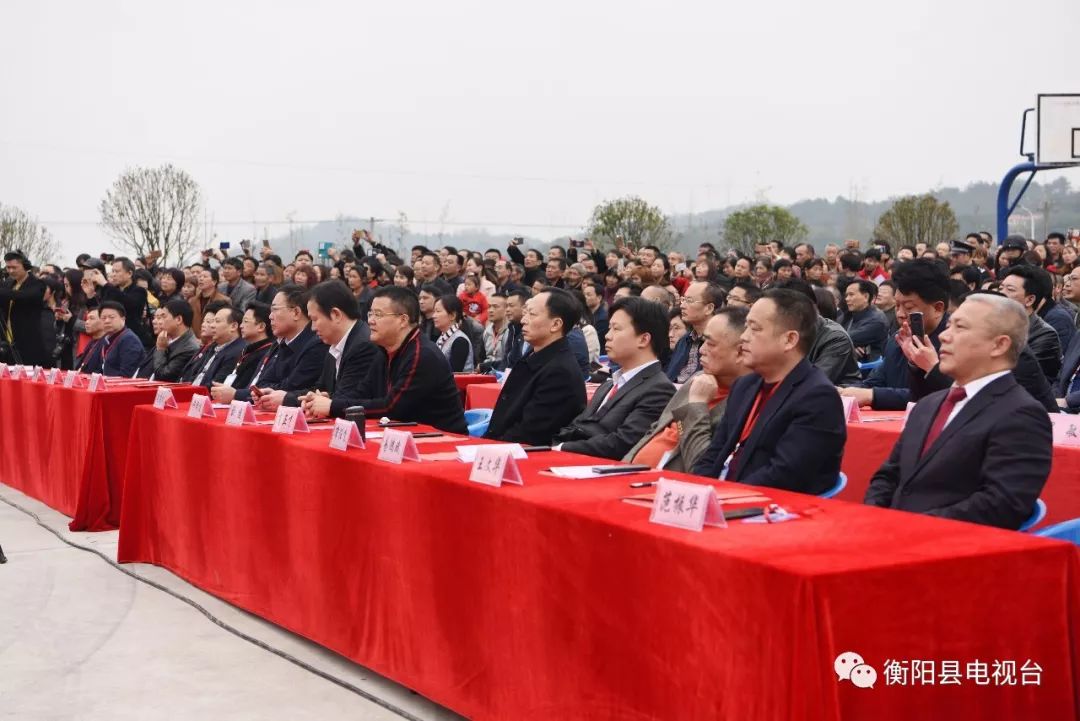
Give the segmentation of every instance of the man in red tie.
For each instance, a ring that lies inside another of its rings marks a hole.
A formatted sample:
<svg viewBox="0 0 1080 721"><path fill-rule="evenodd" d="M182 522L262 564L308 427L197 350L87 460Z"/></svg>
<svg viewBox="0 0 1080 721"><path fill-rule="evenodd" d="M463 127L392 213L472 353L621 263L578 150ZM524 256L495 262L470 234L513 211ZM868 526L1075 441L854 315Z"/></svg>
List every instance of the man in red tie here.
<svg viewBox="0 0 1080 721"><path fill-rule="evenodd" d="M872 479L865 498L866 504L928 514L1017 530L1030 515L1050 471L1052 452L1052 429L1046 410L1019 385L1011 372L1027 339L1028 319L1024 309L1018 302L994 294L973 294L950 316L946 330L941 333L939 369L955 381L950 388L928 395L913 408L906 425L891 454Z"/></svg>

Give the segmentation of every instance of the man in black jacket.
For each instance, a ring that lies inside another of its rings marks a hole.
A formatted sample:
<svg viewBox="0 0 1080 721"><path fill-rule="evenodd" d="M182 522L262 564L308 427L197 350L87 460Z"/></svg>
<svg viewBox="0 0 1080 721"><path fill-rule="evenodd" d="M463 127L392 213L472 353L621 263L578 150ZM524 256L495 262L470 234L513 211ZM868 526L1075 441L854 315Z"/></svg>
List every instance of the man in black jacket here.
<svg viewBox="0 0 1080 721"><path fill-rule="evenodd" d="M809 363L805 356L813 344L818 315L815 306L805 295L791 290L771 289L751 307L742 338L743 361L753 372L734 381L723 417L717 427L712 443L694 466L694 474L819 495L837 482L846 436L846 424L841 400L823 372Z"/></svg>
<svg viewBox="0 0 1080 721"><path fill-rule="evenodd" d="M514 364L496 402L485 438L539 445L547 445L558 431L578 415L585 407L585 391L580 369L566 339L566 334L577 325L580 314L579 302L570 294L562 289L549 288L527 301L522 327L524 340L531 345L532 352Z"/></svg>
<svg viewBox="0 0 1080 721"><path fill-rule="evenodd" d="M1052 284L1045 270L1031 266L1023 265L1009 268L1000 281L1000 290L1003 295L1020 303L1025 309L1029 318L1029 327L1026 345L1036 357L1048 381L1052 382L1056 380L1061 368L1063 348L1059 335L1036 311L1044 302L1052 291Z"/></svg>
<svg viewBox="0 0 1080 721"><path fill-rule="evenodd" d="M662 306L639 297L629 297L617 301L612 307L609 330L606 339L607 356L620 367L610 379L600 386L585 411L559 432L554 439L559 450L618 460L624 456L651 427L676 391L660 364L659 357L668 344L668 317Z"/></svg>
<svg viewBox="0 0 1080 721"><path fill-rule="evenodd" d="M263 359L248 387L237 388L231 399L252 401L260 410L275 411L280 406L289 392L305 391L318 385L329 349L311 329L307 313L308 290L292 284L281 287L269 308L271 329L277 341L275 347ZM250 390L251 385L256 386L256 393Z"/></svg>
<svg viewBox="0 0 1080 721"><path fill-rule="evenodd" d="M1052 428L1045 410L1023 390L1010 372L1026 339L1028 320L1027 312L1018 302L988 293L970 295L952 316L949 326L941 336L941 370L956 381L949 389L930 394L916 405L889 457L872 479L864 501L869 504L1016 530L1030 515L1050 471L1052 452Z"/></svg>
<svg viewBox="0 0 1080 721"><path fill-rule="evenodd" d="M102 301L111 300L121 303L124 307L126 327L132 330L147 348L153 344L153 339L144 322L147 306L147 290L134 282L135 267L133 262L125 257L117 257L112 263L110 282L106 282L104 275L96 269L89 271L92 282L99 287L98 294Z"/></svg>
<svg viewBox="0 0 1080 721"><path fill-rule="evenodd" d="M210 394L216 403L227 403L234 399L236 389L248 388L266 357L271 350L274 342L269 335L270 322L269 317L269 307L255 301L249 301L240 325L240 333L245 345L230 373L220 382L213 383Z"/></svg>
<svg viewBox="0 0 1080 721"><path fill-rule="evenodd" d="M372 341L378 348L371 371L349 404L363 406L368 417L375 418L387 417L393 420L418 422L452 433L466 435L468 431L463 412L460 393L445 355L419 331L420 313L417 298L409 289L387 285L375 291L368 315Z"/></svg>
<svg viewBox="0 0 1080 721"><path fill-rule="evenodd" d="M364 319L360 318L358 306L353 295L346 285L338 280L327 280L312 288L308 304L308 314L314 331L329 349L318 384L302 396L298 393L286 393L284 405L303 405L306 414L317 417L340 416L352 402L370 370L377 354L375 346L370 342L370 330Z"/></svg>
<svg viewBox="0 0 1080 721"><path fill-rule="evenodd" d="M213 340L217 314L220 310L231 308L231 305L226 299L208 302L203 310L202 330L209 335L210 340L204 343L184 367L180 378L180 382L199 384L194 381L204 370L213 357L218 344Z"/></svg>
<svg viewBox="0 0 1080 721"><path fill-rule="evenodd" d="M214 313L214 323L213 347L205 363L193 381L193 385L200 385L208 389L212 388L213 384L226 382L236 363L243 352L246 344L239 334L239 330L243 315L236 309L228 305Z"/></svg>
<svg viewBox="0 0 1080 721"><path fill-rule="evenodd" d="M7 362L52 367L50 348L45 347L41 327L46 285L39 279L30 274L31 265L29 260L19 252L10 252L5 255L6 270L9 277L0 286L0 344L7 345L17 353L17 357L8 348L4 347Z"/></svg>

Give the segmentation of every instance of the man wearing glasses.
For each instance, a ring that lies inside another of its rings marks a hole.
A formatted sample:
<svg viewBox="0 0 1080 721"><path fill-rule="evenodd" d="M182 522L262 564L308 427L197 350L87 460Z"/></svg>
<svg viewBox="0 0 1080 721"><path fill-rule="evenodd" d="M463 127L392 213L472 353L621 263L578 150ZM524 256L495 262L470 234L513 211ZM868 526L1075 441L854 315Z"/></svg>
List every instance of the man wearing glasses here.
<svg viewBox="0 0 1080 721"><path fill-rule="evenodd" d="M270 321L272 333L278 341L274 349L264 358L262 367L257 370L251 385L257 387L254 392L246 388L236 389L232 399L223 394L219 402L227 402L233 399L250 401L262 410L275 411L282 403L288 393L300 392L316 386L320 378L329 349L327 345L321 342L310 326L307 309L309 291L296 285L285 285L275 294L270 309Z"/></svg>
<svg viewBox="0 0 1080 721"><path fill-rule="evenodd" d="M375 291L367 317L371 342L377 347L369 372L357 388L342 389L341 393L349 396L346 405L340 407L338 395L332 404L320 401L321 394L309 396L304 402L305 413L313 417L340 416L346 406L362 405L368 417L377 418L385 417L397 421L413 421L453 433L466 435L468 431L464 418L460 392L457 388L447 358L432 341L419 331L420 311L417 297L407 287L385 286Z"/></svg>
<svg viewBox="0 0 1080 721"><path fill-rule="evenodd" d="M718 284L706 281L699 281L691 284L680 300L681 306L680 314L689 331L679 341L673 350L666 369L666 373L671 382L684 383L700 369L700 349L705 328L710 318L724 304L724 292Z"/></svg>

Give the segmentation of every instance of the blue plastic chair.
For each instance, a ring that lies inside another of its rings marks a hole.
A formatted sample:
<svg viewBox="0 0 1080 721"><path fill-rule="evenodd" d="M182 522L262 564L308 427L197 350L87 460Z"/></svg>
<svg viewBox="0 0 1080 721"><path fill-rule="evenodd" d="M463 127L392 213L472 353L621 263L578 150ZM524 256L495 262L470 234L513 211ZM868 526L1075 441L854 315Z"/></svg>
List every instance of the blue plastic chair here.
<svg viewBox="0 0 1080 721"><path fill-rule="evenodd" d="M1080 545L1080 517L1069 520L1052 525L1033 532L1034 535L1068 541L1075 544Z"/></svg>
<svg viewBox="0 0 1080 721"><path fill-rule="evenodd" d="M864 377L868 376L873 370L879 367L883 364L884 359L883 356L875 360L866 362L859 362L858 365L860 372Z"/></svg>
<svg viewBox="0 0 1080 721"><path fill-rule="evenodd" d="M481 437L487 431L493 411L492 409L472 409L464 411L465 420L467 424L469 435L473 437Z"/></svg>
<svg viewBox="0 0 1080 721"><path fill-rule="evenodd" d="M836 484L831 488L819 495L822 498L832 498L836 496L846 488L847 482L847 475L840 471Z"/></svg>
<svg viewBox="0 0 1080 721"><path fill-rule="evenodd" d="M1041 499L1037 499L1034 509L1031 515L1021 526L1018 530L1022 532L1026 532L1034 526L1041 522L1045 518L1047 511L1047 506Z"/></svg>

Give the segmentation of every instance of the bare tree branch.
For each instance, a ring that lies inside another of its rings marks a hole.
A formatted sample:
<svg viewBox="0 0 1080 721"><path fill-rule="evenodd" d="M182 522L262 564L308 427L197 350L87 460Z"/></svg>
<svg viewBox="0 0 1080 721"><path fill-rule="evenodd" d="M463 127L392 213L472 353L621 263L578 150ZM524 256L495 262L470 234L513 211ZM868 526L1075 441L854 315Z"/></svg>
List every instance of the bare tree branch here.
<svg viewBox="0 0 1080 721"><path fill-rule="evenodd" d="M59 250L57 243L45 227L40 225L24 211L14 206L4 206L0 203L0 254L16 250L20 251L33 263L39 266L54 259Z"/></svg>
<svg viewBox="0 0 1080 721"><path fill-rule="evenodd" d="M158 168L135 168L125 171L107 192L100 205L101 225L120 247L137 257L143 257L153 251L160 251L162 263L180 265L197 246L198 238L196 230L202 202L199 186L186 172L168 164Z"/></svg>

